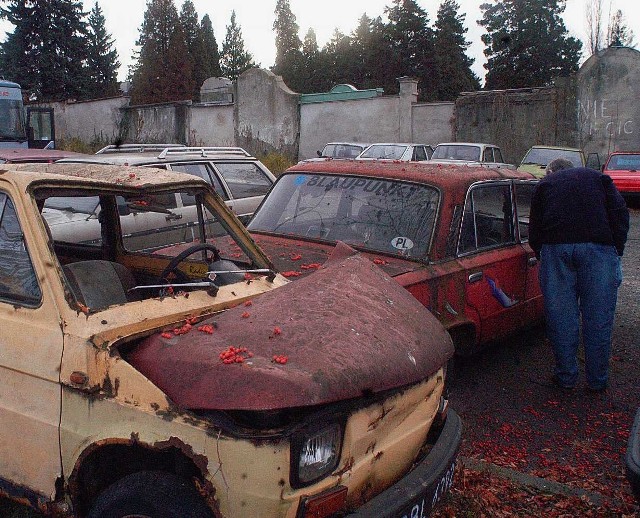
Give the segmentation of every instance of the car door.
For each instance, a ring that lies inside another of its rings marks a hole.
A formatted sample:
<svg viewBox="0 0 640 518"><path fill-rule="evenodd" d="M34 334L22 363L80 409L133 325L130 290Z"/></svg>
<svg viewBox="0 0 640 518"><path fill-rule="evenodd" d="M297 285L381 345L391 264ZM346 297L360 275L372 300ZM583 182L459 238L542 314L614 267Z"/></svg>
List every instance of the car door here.
<svg viewBox="0 0 640 518"><path fill-rule="evenodd" d="M458 246L458 260L465 275L465 304L471 312L475 312L480 322L478 336L480 343L502 337L521 327L524 321L523 316L527 258L523 248L517 241L512 185L511 181L480 182L470 187L466 198Z"/></svg>
<svg viewBox="0 0 640 518"><path fill-rule="evenodd" d="M535 254L528 243L529 234L528 231L531 200L537 181L515 181L514 185L516 205L516 214L518 225L518 233L520 242L526 257L525 289L525 293L523 313L524 318L531 322L542 318L544 311L542 295L539 283L539 263L535 256Z"/></svg>
<svg viewBox="0 0 640 518"><path fill-rule="evenodd" d="M33 235L24 232L24 215L21 219L12 198L0 188L0 431L0 491L31 500L34 504L55 494L55 483L61 474L59 435L61 392L59 377L63 345L60 317L51 292L46 282L46 259L39 258Z"/></svg>

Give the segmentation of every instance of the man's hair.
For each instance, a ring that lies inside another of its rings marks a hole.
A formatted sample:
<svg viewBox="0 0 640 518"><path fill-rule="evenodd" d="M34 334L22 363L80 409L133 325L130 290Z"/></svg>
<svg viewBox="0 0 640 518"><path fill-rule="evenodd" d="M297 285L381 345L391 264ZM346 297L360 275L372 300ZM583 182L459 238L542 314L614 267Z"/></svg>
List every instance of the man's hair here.
<svg viewBox="0 0 640 518"><path fill-rule="evenodd" d="M573 168L574 166L572 162L565 158L556 158L549 163L546 168L546 174L557 172L563 170Z"/></svg>

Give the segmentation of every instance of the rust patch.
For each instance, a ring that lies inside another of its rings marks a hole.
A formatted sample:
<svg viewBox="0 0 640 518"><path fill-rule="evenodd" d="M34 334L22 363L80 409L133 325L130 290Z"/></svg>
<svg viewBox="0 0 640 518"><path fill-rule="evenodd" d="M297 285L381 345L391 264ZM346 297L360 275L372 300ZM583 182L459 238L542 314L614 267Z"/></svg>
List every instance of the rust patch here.
<svg viewBox="0 0 640 518"><path fill-rule="evenodd" d="M369 423L368 427L368 431L370 431L375 430L383 419L392 411L394 407L392 406L391 408L387 409L383 407L380 416L379 416L371 422Z"/></svg>

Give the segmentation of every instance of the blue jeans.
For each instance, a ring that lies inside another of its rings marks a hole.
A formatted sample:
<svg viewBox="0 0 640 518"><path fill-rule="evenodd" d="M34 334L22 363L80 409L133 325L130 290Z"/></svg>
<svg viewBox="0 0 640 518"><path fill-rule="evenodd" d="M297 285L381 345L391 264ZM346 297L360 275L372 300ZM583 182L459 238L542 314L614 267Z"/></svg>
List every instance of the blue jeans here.
<svg viewBox="0 0 640 518"><path fill-rule="evenodd" d="M582 333L585 355L585 375L588 386L594 389L606 388L608 381L608 369L614 316L617 299L617 292L622 280L621 260L613 246L590 243L546 245L542 246L539 276L545 307L547 335L553 347L555 358L555 373L560 383L566 386L575 386L578 378L577 352L580 340L580 320L582 320Z"/></svg>

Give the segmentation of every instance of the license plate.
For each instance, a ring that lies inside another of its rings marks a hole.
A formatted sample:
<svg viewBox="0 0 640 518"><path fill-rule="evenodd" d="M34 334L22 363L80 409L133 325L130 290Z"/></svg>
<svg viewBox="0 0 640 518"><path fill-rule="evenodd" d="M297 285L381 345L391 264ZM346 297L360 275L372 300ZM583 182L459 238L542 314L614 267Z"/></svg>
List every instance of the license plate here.
<svg viewBox="0 0 640 518"><path fill-rule="evenodd" d="M455 462L454 460L446 471L438 481L425 488L423 492L416 496L413 501L407 505L396 514L397 518L425 518L429 516L432 509L443 497L449 490L453 483L455 468Z"/></svg>

